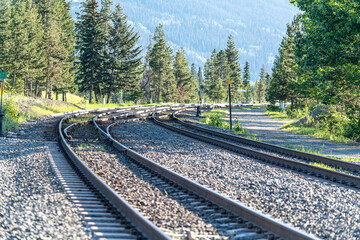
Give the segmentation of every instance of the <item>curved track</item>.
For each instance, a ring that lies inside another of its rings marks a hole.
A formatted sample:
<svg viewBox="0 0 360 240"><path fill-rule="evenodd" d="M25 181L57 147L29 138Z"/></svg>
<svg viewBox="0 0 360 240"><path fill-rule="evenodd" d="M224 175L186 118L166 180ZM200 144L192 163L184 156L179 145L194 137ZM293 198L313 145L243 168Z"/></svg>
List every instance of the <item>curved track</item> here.
<svg viewBox="0 0 360 240"><path fill-rule="evenodd" d="M238 145L227 141L227 139L242 141L242 143L246 142L252 146L254 142L259 145L256 146L266 146L266 150L270 148L270 144L263 143L256 141L227 134L225 134L196 126L182 122L182 124L187 126L189 130L173 126L157 119L156 117L153 117L155 123L163 127L186 136L211 144L248 156L258 159L267 163L271 163L276 165L312 175L335 182L351 186L351 187L360 188L360 177L344 173L315 166L305 163L266 153L251 148ZM220 136L226 140L221 140L208 135ZM207 134L202 133L202 134L194 132L194 128L198 131L206 132ZM274 146L274 149L278 149L278 146ZM340 161L334 159L336 163ZM299 151L295 151L294 154Z"/></svg>
<svg viewBox="0 0 360 240"><path fill-rule="evenodd" d="M167 169L144 157L121 144L109 135L111 126L108 126L106 132L98 126L96 117L93 122L103 136L110 141L112 145L124 154L162 176L180 186L209 201L246 220L259 227L264 231L269 231L280 237L287 239L316 239L314 237L290 227L251 209L235 201L209 189L178 174ZM121 124L120 122L113 124ZM170 108L165 110L171 110Z"/></svg>
<svg viewBox="0 0 360 240"><path fill-rule="evenodd" d="M360 165L353 163L331 158L323 156L299 151L271 144L250 139L242 137L237 135L233 135L221 132L198 126L182 120L176 116L178 111L172 114L172 118L177 122L186 127L193 129L219 137L237 142L243 144L256 147L273 152L279 153L284 155L319 163L321 163L337 168L342 169L353 172L360 172Z"/></svg>
<svg viewBox="0 0 360 240"><path fill-rule="evenodd" d="M72 117L88 113L88 110L71 116L66 116L60 121L59 125L60 143L71 162L76 169L75 171L81 172L84 177L93 190L94 188L98 193L97 199L93 199L90 195L86 195L84 199L89 198L90 200L105 199L113 211L113 214L118 217L123 216L117 221L123 222L127 222L127 225L132 225L134 230L132 231L140 233L135 238L141 238L145 237L151 239L171 239L152 223L132 207L112 189L84 164L84 162L76 155L67 142L62 130L63 130L63 123ZM102 226L110 221L108 218L104 217L97 218L97 222ZM94 211L103 211L106 206L98 204ZM106 230L97 229L97 234L102 235L106 234ZM122 228L119 226L118 230ZM135 110L127 108L129 110ZM123 108L122 110L127 110Z"/></svg>

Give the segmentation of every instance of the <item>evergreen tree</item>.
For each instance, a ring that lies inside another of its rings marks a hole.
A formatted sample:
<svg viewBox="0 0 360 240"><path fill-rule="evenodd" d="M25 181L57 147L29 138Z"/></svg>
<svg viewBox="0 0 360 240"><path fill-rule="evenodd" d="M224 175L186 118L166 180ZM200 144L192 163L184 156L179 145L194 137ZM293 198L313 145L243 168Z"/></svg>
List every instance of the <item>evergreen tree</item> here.
<svg viewBox="0 0 360 240"><path fill-rule="evenodd" d="M154 40L154 44L151 49L149 57L149 64L151 68L153 73L153 77L152 88L154 92L154 98L156 102L165 101L175 101L177 97L176 83L174 73L173 75L172 61L173 63L172 49L167 45L167 41L165 39L165 35L163 30L163 26L161 24L156 27L153 39Z"/></svg>
<svg viewBox="0 0 360 240"><path fill-rule="evenodd" d="M52 98L52 91L54 85L59 85L59 82L62 81L62 76L64 68L62 64L64 60L68 57L67 55L68 53L66 47L63 43L63 26L64 14L63 16L65 6L63 0L35 0L34 2L37 4L39 13L41 17L44 33L42 43L44 54L45 71L44 75L45 75L46 86L45 92L47 97L50 99ZM40 84L37 80L36 85L36 89L37 94L41 94L38 90L38 85Z"/></svg>
<svg viewBox="0 0 360 240"><path fill-rule="evenodd" d="M204 91L203 93L204 89L204 84L203 77L203 73L201 69L201 67L199 67L198 74L197 73L198 77L198 85L201 92L199 93L201 94L200 98L203 99Z"/></svg>
<svg viewBox="0 0 360 240"><path fill-rule="evenodd" d="M250 69L249 62L246 62L244 69L243 78L243 86L246 91L247 89L247 93L245 94L246 102L249 102L250 97L251 99L250 82L251 81L250 74Z"/></svg>
<svg viewBox="0 0 360 240"><path fill-rule="evenodd" d="M225 50L229 66L230 66L230 70L231 90L231 94L233 101L240 101L241 99L241 93L237 91L237 89L241 89L243 87L242 82L241 70L239 62L239 52L236 48L232 35L230 35L228 39L227 46L226 50Z"/></svg>
<svg viewBox="0 0 360 240"><path fill-rule="evenodd" d="M210 92L212 83L213 80L214 82L214 66L215 60L217 53L216 49L214 49L211 55L211 57L206 60L204 71L204 75L205 77L203 85L204 87L205 93L211 98Z"/></svg>
<svg viewBox="0 0 360 240"><path fill-rule="evenodd" d="M263 65L260 72L259 80L256 81L255 86L255 91L257 96L258 102L259 103L261 103L265 96L266 77L266 74L264 65Z"/></svg>
<svg viewBox="0 0 360 240"><path fill-rule="evenodd" d="M267 90L266 97L269 102L273 103L277 100L284 102L287 100L291 100L292 104L294 99L298 97L299 88L298 87L298 81L297 74L295 69L296 65L296 61L294 49L295 49L295 27L297 23L295 18L295 20L292 24L287 24L287 35L283 39L279 49L279 55L275 59L273 66L273 72L271 81Z"/></svg>
<svg viewBox="0 0 360 240"><path fill-rule="evenodd" d="M37 10L31 0L25 0L23 1L14 1L11 7L10 16L6 33L6 39L4 52L6 63L5 67L11 79L11 87L19 91L23 89L26 95L27 93L27 81L29 77L33 77L40 67L39 65L42 55L40 50L41 48L41 40L43 32L40 23L37 13ZM24 83L23 88L17 78L24 78Z"/></svg>
<svg viewBox="0 0 360 240"><path fill-rule="evenodd" d="M61 43L63 46L65 53L65 57L61 62L61 73L60 73L62 80L55 86L57 89L56 94L62 93L62 100L66 102L66 93L75 90L76 86L75 85L75 68L74 64L75 60L75 25L70 13L70 3L68 3L64 0L62 0L60 7L61 11L60 12L61 36Z"/></svg>
<svg viewBox="0 0 360 240"><path fill-rule="evenodd" d="M230 66L228 63L227 57L225 51L223 50L221 50L216 56L214 64L214 71L215 79L219 78L222 79L223 83L223 87L227 89L228 83L228 81L230 78L231 71Z"/></svg>
<svg viewBox="0 0 360 240"><path fill-rule="evenodd" d="M77 32L77 49L79 56L80 65L77 74L77 80L81 91L89 91L89 102L92 103L92 94L94 90L94 86L100 85L99 81L102 77L103 56L102 55L105 34L103 31L104 19L99 11L98 2L95 0L87 0L82 3L82 10L78 17L78 23L76 24ZM97 98L96 93L95 96Z"/></svg>
<svg viewBox="0 0 360 240"><path fill-rule="evenodd" d="M153 79L153 77L151 69L149 65L150 52L151 48L151 36L148 47L148 50L145 56L145 61L143 67L144 72L143 75L140 86L141 86L141 88L144 92L144 96L146 100L147 103L151 103L151 83Z"/></svg>
<svg viewBox="0 0 360 240"><path fill-rule="evenodd" d="M196 92L198 88L196 81L193 75L193 73L190 73L189 68L189 64L185 57L185 53L183 49L181 47L181 49L177 51L175 58L174 65L174 71L175 79L177 83L177 88L179 92L178 102L180 100L186 101L185 100L191 101L194 100L196 96ZM193 71L195 67L194 64L192 69Z"/></svg>
<svg viewBox="0 0 360 240"><path fill-rule="evenodd" d="M7 26L9 19L9 1L7 0L0 0L0 71L4 72L5 56L5 48L6 34Z"/></svg>
<svg viewBox="0 0 360 240"><path fill-rule="evenodd" d="M112 26L110 30L109 53L108 59L110 64L109 75L109 81L107 82L108 100L109 102L109 97L116 91L135 91L139 93L140 74L143 72L141 66L142 64L140 54L142 52L141 47L136 45L140 37L138 33L134 33L134 29L127 21L127 17L124 13L119 3L116 7L114 12L111 17L112 22Z"/></svg>
<svg viewBox="0 0 360 240"><path fill-rule="evenodd" d="M194 79L198 80L198 77L195 65L193 62L191 66L191 71L190 71L192 76L193 76Z"/></svg>

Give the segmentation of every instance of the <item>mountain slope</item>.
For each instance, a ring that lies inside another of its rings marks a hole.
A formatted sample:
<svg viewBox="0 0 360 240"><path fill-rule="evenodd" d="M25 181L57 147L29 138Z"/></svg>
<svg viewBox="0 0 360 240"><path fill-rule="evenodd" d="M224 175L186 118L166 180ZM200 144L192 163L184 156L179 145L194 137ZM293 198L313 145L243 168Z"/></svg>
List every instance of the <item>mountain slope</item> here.
<svg viewBox="0 0 360 240"><path fill-rule="evenodd" d="M214 48L218 50L225 49L227 38L231 33L234 37L236 45L240 51L241 58L240 62L243 68L246 61L249 61L253 81L255 81L258 77L261 66L265 64L266 71L271 72L272 63L282 38L286 30L286 23L292 21L293 17L299 10L290 4L287 0L256 0L252 1L244 0L224 0L220 1L216 0L135 0L113 0L115 3L120 2L125 12L137 31L141 34L140 44L145 48L149 43L149 39L159 23L163 23L166 38L175 51L181 47L184 47L188 59L190 63L195 63L197 67L202 67ZM79 12L80 2L72 2L72 12Z"/></svg>

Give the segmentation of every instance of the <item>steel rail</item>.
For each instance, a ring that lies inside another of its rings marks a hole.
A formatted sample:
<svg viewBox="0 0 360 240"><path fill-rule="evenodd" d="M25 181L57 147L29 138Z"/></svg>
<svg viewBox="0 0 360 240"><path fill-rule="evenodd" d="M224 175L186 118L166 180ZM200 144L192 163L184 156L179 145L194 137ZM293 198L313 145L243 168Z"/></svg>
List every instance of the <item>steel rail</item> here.
<svg viewBox="0 0 360 240"><path fill-rule="evenodd" d="M250 139L221 132L214 130L212 130L205 128L183 121L175 116L176 112L173 116L173 119L185 126L207 133L220 137L238 142L244 144L251 146L257 147L271 151L287 155L298 158L326 164L330 166L341 168L349 171L356 172L360 172L360 165L353 163L331 158L314 154L299 151L280 146L275 145Z"/></svg>
<svg viewBox="0 0 360 240"><path fill-rule="evenodd" d="M143 156L120 143L111 136L109 127L106 132L97 125L95 118L94 119L94 123L100 134L110 141L111 144L122 153L146 167L158 173L171 181L196 194L229 211L238 216L245 219L259 227L276 235L282 238L294 240L299 239L318 239L318 238L302 231L294 228L275 220L264 214L254 210L232 199L222 195L173 171L166 168Z"/></svg>
<svg viewBox="0 0 360 240"><path fill-rule="evenodd" d="M249 156L253 158L261 160L265 162L272 163L282 167L286 167L297 171L311 174L314 173L318 177L322 177L325 179L329 179L332 181L350 185L350 186L360 188L360 177L355 176L331 170L326 169L308 164L280 157L275 156L265 153L254 150L250 148L244 147L230 143L217 139L189 131L172 126L160 121L153 117L155 123L163 127L186 136L214 145L242 154Z"/></svg>
<svg viewBox="0 0 360 240"><path fill-rule="evenodd" d="M111 188L92 171L74 152L66 141L62 131L62 122L70 117L66 116L60 121L59 125L60 143L68 157L74 164L94 186L115 208L129 219L131 223L135 225L135 227L143 233L143 235L150 239L162 239L167 240L171 238L164 233L158 228L150 221L143 216L128 203Z"/></svg>

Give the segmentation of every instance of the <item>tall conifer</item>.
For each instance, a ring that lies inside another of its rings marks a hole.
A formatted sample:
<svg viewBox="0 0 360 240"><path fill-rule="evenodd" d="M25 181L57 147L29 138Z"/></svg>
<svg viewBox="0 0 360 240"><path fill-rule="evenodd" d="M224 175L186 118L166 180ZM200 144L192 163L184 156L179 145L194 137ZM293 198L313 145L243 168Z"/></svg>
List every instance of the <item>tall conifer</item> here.
<svg viewBox="0 0 360 240"><path fill-rule="evenodd" d="M103 25L105 20L99 11L98 1L94 0L86 0L82 5L81 14L79 14L78 21L76 25L77 31L77 50L79 54L80 66L77 74L77 78L80 89L80 91L89 91L89 102L92 103L92 95L95 87L99 85L99 81L102 77L103 57L102 55L104 38ZM98 100L97 96L99 88L95 93L96 100Z"/></svg>
<svg viewBox="0 0 360 240"><path fill-rule="evenodd" d="M153 77L152 87L154 92L154 98L156 102L162 101L172 101L176 100L177 96L176 85L175 77L173 73L172 62L173 62L172 49L167 45L167 41L165 39L165 35L163 30L163 26L161 24L156 27L153 39L154 40L154 44L151 49L149 57L150 57L149 65L152 69Z"/></svg>
<svg viewBox="0 0 360 240"><path fill-rule="evenodd" d="M134 33L134 29L127 21L127 17L124 13L119 3L115 8L115 10L111 17L112 25L110 29L109 54L110 72L110 81L107 85L108 96L110 96L113 92L122 90L127 91L135 91L140 81L140 75L143 71L141 67L142 64L140 54L142 51L141 46L137 46L137 43L140 37L138 33Z"/></svg>
<svg viewBox="0 0 360 240"><path fill-rule="evenodd" d="M246 90L247 88L247 91L245 95L246 99L246 102L249 102L250 97L251 99L250 82L251 79L250 74L250 69L249 62L246 62L244 69L243 76L243 85Z"/></svg>
<svg viewBox="0 0 360 240"><path fill-rule="evenodd" d="M226 50L225 50L229 66L230 66L230 70L231 90L232 99L235 101L240 101L241 93L237 91L237 89L241 89L243 86L242 81L241 70L239 62L239 52L236 48L232 35L230 35L228 39L227 46Z"/></svg>
<svg viewBox="0 0 360 240"><path fill-rule="evenodd" d="M182 101L189 100L194 100L196 96L196 90L198 89L196 81L193 75L189 70L189 64L185 57L183 49L179 49L181 50L178 50L175 57L174 66L174 71L175 79L177 83L177 88L179 92L179 95L178 100L184 100ZM192 69L196 67L194 65L194 67Z"/></svg>

